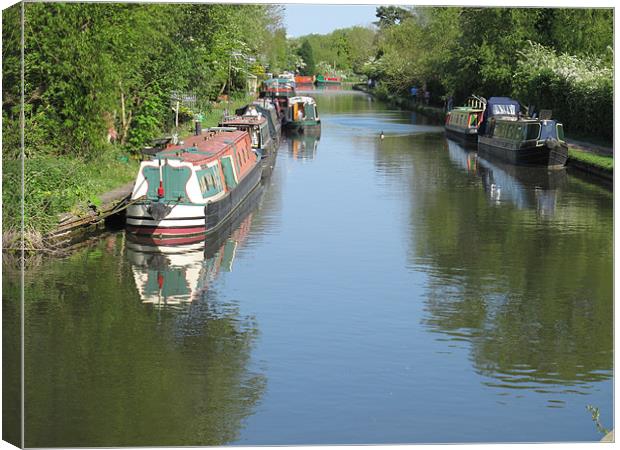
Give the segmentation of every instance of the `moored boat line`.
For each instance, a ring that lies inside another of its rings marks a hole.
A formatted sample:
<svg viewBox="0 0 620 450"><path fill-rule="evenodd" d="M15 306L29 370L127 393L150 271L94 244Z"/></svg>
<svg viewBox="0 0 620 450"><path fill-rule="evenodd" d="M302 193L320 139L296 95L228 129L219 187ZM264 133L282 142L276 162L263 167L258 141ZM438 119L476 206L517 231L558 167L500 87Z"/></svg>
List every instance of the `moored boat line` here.
<svg viewBox="0 0 620 450"><path fill-rule="evenodd" d="M551 119L551 111L542 110L539 117L531 117L521 112L521 106L518 101L507 97L492 97L488 99L472 96L466 106L456 108L447 114L445 125L447 136L462 142L477 145L480 153L512 164L523 165L542 166L550 168L561 168L565 166L568 158L568 147L565 141L563 126L560 122Z"/></svg>
<svg viewBox="0 0 620 450"><path fill-rule="evenodd" d="M130 235L140 238L141 242L169 245L194 242L201 239L218 229L260 183L261 179L270 175L275 163L275 158L281 137L282 123L289 123L292 129L302 133L305 127L319 128L320 122L314 98L290 96L294 89L290 84L269 80L263 86L263 97L235 111L235 115L222 117L217 127L204 130L197 124L195 134L174 145L169 138L164 140L146 154L151 158L142 162L137 175L126 217L126 229Z"/></svg>

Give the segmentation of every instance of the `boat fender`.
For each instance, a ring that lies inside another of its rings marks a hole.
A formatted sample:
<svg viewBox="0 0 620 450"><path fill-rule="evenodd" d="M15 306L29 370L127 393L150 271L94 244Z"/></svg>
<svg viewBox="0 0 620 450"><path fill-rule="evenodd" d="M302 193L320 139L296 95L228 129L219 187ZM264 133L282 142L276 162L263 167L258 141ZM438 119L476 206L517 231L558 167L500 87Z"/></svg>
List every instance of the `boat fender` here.
<svg viewBox="0 0 620 450"><path fill-rule="evenodd" d="M171 212L172 208L171 206L168 206L163 203L155 202L157 203L151 203L147 208L147 212L152 216L155 221L160 221L163 219Z"/></svg>
<svg viewBox="0 0 620 450"><path fill-rule="evenodd" d="M558 147L559 146L559 142L555 139L550 137L545 140L545 145L550 149L554 149Z"/></svg>

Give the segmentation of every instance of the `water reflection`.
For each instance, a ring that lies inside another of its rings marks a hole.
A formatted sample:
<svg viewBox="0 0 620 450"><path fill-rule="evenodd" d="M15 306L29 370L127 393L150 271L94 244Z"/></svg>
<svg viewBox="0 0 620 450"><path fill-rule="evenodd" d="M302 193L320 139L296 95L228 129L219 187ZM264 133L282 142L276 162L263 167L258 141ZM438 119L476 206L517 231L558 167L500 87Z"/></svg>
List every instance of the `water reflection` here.
<svg viewBox="0 0 620 450"><path fill-rule="evenodd" d="M321 136L321 129L319 128L310 132L302 133L292 133L287 137L289 154L293 159L302 160L311 160L315 158Z"/></svg>
<svg viewBox="0 0 620 450"><path fill-rule="evenodd" d="M448 140L448 157L452 164L441 169L435 162L434 183L420 173L408 178L417 200L411 211L412 259L415 269L424 271L430 276L425 297L427 316L423 321L429 330L447 336L438 340L448 342L447 349L467 343L475 370L487 379L484 383L497 389L526 390L546 394L587 393L594 389L591 383L612 378L612 284L610 239L612 227L609 197L603 193L589 192L587 197L561 194L569 182L565 171L541 171L505 165L484 159ZM490 202L502 208L484 206ZM442 183L442 189L437 189L437 179ZM608 200L604 208L602 196Z"/></svg>
<svg viewBox="0 0 620 450"><path fill-rule="evenodd" d="M215 280L220 271L231 271L237 249L242 246L247 237L251 227L253 214L249 213L234 229L230 234L228 230L219 233L211 239L196 243L170 246L158 246L129 241L127 245L127 257L131 263L136 285L143 303L159 307L169 307L182 306L205 297L210 284Z"/></svg>
<svg viewBox="0 0 620 450"><path fill-rule="evenodd" d="M238 439L245 418L252 414L265 389L266 377L251 366L251 353L258 334L258 326L254 317L241 314L237 303L222 296L216 286L218 273L231 269L235 254L247 239L257 198L211 243L191 244L182 247L161 248L126 241L124 233L112 235L64 260L56 260L42 267L43 273L30 273L26 290L29 301L26 306L27 323L25 376L26 384L26 445L34 447L223 445Z"/></svg>
<svg viewBox="0 0 620 450"><path fill-rule="evenodd" d="M468 150L451 140L447 140L448 151L451 161L480 178L485 191L492 205L502 205L509 202L519 209L534 209L541 217L550 216L555 213L558 197L567 183L567 174L565 170L550 170L540 167L527 167L508 164L498 161L481 157L474 151Z"/></svg>

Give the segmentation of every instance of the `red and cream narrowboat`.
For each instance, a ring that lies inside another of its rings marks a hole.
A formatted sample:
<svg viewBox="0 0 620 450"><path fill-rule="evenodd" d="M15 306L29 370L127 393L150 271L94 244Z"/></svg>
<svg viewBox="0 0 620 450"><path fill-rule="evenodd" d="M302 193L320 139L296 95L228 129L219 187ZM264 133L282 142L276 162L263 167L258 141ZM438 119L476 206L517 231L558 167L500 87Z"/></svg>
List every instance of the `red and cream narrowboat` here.
<svg viewBox="0 0 620 450"><path fill-rule="evenodd" d="M177 145L169 145L150 160L141 163L132 194L132 204L127 208L126 227L128 232L143 237L151 237L158 240L192 236L200 236L216 230L223 224L260 182L261 176L261 166L259 158L252 148L251 138L248 132L230 128L213 128L192 137Z"/></svg>

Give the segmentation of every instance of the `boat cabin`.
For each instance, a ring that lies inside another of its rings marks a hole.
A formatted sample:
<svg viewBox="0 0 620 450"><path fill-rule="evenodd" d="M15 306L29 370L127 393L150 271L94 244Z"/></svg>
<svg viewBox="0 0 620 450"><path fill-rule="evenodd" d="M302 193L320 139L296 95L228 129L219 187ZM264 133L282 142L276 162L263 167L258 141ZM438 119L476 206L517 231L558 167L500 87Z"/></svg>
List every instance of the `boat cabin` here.
<svg viewBox="0 0 620 450"><path fill-rule="evenodd" d="M232 190L239 182L256 164L257 158L251 148L250 137L247 132L231 128L213 128L202 134L189 137L177 145L170 144L163 150L159 152L149 161L142 161L132 195L132 200L143 198L147 201L181 204L206 204L209 200Z"/></svg>
<svg viewBox="0 0 620 450"><path fill-rule="evenodd" d="M271 138L267 118L255 109L249 109L245 115L241 116L227 116L218 124L222 127L232 127L241 131L247 132L250 135L252 148L261 156L264 152L263 150L271 143Z"/></svg>
<svg viewBox="0 0 620 450"><path fill-rule="evenodd" d="M278 140L281 130L281 120L278 114L277 104L268 99L265 98L257 100L250 104L236 110L235 112L237 116L252 115L263 115L267 120L270 133L273 140Z"/></svg>
<svg viewBox="0 0 620 450"><path fill-rule="evenodd" d="M519 120L498 120L491 123L487 134L491 137L514 141L544 141L547 139L555 139L559 141L565 141L564 132L562 124L554 120L528 119Z"/></svg>
<svg viewBox="0 0 620 450"><path fill-rule="evenodd" d="M293 124L314 125L320 123L316 102L313 97L303 96L289 98L288 122Z"/></svg>

